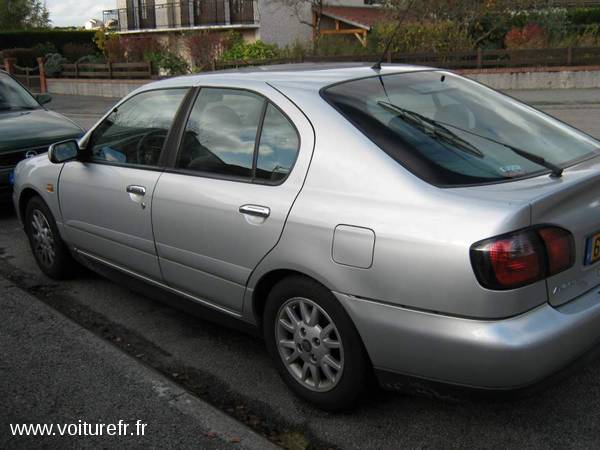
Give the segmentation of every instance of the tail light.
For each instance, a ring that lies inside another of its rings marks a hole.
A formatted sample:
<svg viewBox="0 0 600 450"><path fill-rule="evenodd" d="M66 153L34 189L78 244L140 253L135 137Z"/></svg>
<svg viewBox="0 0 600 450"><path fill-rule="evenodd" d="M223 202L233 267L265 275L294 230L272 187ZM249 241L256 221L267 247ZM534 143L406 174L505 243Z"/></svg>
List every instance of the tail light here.
<svg viewBox="0 0 600 450"><path fill-rule="evenodd" d="M572 234L561 228L549 226L544 226L524 230L481 241L471 246L471 261L478 280L483 287L496 290L505 290L518 288L538 281L561 272L573 266L575 258L574 241Z"/></svg>

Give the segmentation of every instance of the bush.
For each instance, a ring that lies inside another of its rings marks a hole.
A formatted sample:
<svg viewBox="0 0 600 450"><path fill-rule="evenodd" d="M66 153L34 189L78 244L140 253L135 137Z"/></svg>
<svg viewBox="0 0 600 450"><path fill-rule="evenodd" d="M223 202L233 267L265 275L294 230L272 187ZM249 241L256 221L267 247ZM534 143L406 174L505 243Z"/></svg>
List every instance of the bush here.
<svg viewBox="0 0 600 450"><path fill-rule="evenodd" d="M291 45L286 46L279 51L280 57L292 59L297 60L302 60L305 56L310 55L313 51L312 45L308 43L304 43L298 40L297 40Z"/></svg>
<svg viewBox="0 0 600 450"><path fill-rule="evenodd" d="M239 40L237 36L234 32L220 33L206 31L189 35L186 40L186 46L190 53L194 65L197 70L205 70L224 52L228 50L231 46Z"/></svg>
<svg viewBox="0 0 600 450"><path fill-rule="evenodd" d="M279 56L279 48L275 45L270 45L265 43L260 40L258 40L252 43L247 43L240 41L236 42L226 51L221 55L220 59L223 61L248 60L258 60L275 58Z"/></svg>
<svg viewBox="0 0 600 450"><path fill-rule="evenodd" d="M118 35L114 34L109 34L103 44L103 51L104 55L109 62L124 62L126 49Z"/></svg>
<svg viewBox="0 0 600 450"><path fill-rule="evenodd" d="M567 13L568 20L570 24L575 25L583 25L600 24L600 7L589 7L583 8L578 8L570 9Z"/></svg>
<svg viewBox="0 0 600 450"><path fill-rule="evenodd" d="M70 61L74 62L85 56L92 54L96 51L94 44L87 44L67 43L62 48L62 55Z"/></svg>
<svg viewBox="0 0 600 450"><path fill-rule="evenodd" d="M559 41L567 35L568 27L567 9L563 8L546 8L544 9L523 10L500 16L494 13L489 13L476 22L469 25L469 34L475 46L490 49L502 48L505 44L507 34L514 29L522 29L530 23L535 23L543 29L547 39L550 41Z"/></svg>
<svg viewBox="0 0 600 450"><path fill-rule="evenodd" d="M400 29L395 38L390 48L393 53L416 53L420 52L441 53L471 49L473 48L473 42L467 30L451 21L438 21L434 22L421 24L408 24ZM376 26L372 36L370 36L370 46L373 52L379 52L383 50L390 34L394 32L395 24L386 24Z"/></svg>
<svg viewBox="0 0 600 450"><path fill-rule="evenodd" d="M139 62L144 60L147 54L152 53L160 52L162 48L159 42L153 36L142 36L138 37L122 37L120 40L124 53L125 59L129 62Z"/></svg>
<svg viewBox="0 0 600 450"><path fill-rule="evenodd" d="M510 30L506 37L505 42L506 48L510 49L541 48L547 47L548 41L544 31L538 24L529 24L521 29L517 28Z"/></svg>
<svg viewBox="0 0 600 450"><path fill-rule="evenodd" d="M50 78L59 76L63 69L63 64L67 63L67 60L61 55L57 53L47 54L45 60L45 66L44 64L46 75Z"/></svg>
<svg viewBox="0 0 600 450"><path fill-rule="evenodd" d="M560 47L596 47L600 46L600 24L592 24L583 27L582 31L568 35L565 39L554 45Z"/></svg>
<svg viewBox="0 0 600 450"><path fill-rule="evenodd" d="M39 44L52 43L58 49L62 49L65 44L93 44L93 40L95 32L91 31L69 30L26 30L24 31L0 31L0 50L11 48L31 48ZM97 50L94 47L94 52Z"/></svg>
<svg viewBox="0 0 600 450"><path fill-rule="evenodd" d="M547 42L556 42L561 40L568 34L568 19L567 10L563 8L549 8L551 9L539 10L525 11L514 14L510 22L512 27L524 29L531 24L536 24L543 32L546 38Z"/></svg>
<svg viewBox="0 0 600 450"><path fill-rule="evenodd" d="M166 72L166 75L171 76L187 74L190 70L186 61L176 54L167 50L161 50L159 51L151 52L146 55L146 60L152 63L156 68L161 69Z"/></svg>
<svg viewBox="0 0 600 450"><path fill-rule="evenodd" d="M319 56L356 55L363 54L367 51L354 36L344 36L326 35L317 40L314 45L313 54Z"/></svg>
<svg viewBox="0 0 600 450"><path fill-rule="evenodd" d="M54 53L58 53L58 51L56 47L53 43L49 42L44 43L36 44L33 48L33 49L37 54L39 56L45 57L46 55Z"/></svg>

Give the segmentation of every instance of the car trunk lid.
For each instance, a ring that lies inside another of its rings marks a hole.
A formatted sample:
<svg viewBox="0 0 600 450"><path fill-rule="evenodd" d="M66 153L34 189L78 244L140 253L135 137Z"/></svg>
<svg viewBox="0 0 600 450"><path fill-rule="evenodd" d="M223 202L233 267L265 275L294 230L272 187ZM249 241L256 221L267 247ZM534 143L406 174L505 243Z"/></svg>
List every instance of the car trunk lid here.
<svg viewBox="0 0 600 450"><path fill-rule="evenodd" d="M594 157L565 170L561 178L553 178L547 175L510 182L478 187L460 188L461 194L510 204L519 203L529 203L531 211L531 225L552 225L564 228L573 234L575 243L575 261L572 268L546 279L549 302L554 306L562 305L600 285L600 263L585 265L586 240L600 231L600 157Z"/></svg>
<svg viewBox="0 0 600 450"><path fill-rule="evenodd" d="M588 242L595 234L600 234L600 163L599 158L594 158L565 172L564 180L559 180L554 189L550 189L531 201L531 216L532 224L549 224L559 226L573 233L575 244L575 261L572 268L546 279L549 301L552 305L557 306L564 304L590 290L597 287L600 283L600 262L593 264L586 264L586 254Z"/></svg>

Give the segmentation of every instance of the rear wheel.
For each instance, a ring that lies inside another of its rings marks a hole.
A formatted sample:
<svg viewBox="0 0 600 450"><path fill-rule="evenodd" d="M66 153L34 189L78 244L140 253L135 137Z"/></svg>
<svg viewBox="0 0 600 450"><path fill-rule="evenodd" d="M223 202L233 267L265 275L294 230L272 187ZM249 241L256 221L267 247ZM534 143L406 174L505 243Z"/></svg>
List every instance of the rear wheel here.
<svg viewBox="0 0 600 450"><path fill-rule="evenodd" d="M367 355L359 335L346 312L330 291L315 281L301 276L284 279L273 288L269 295L264 314L264 331L268 349L283 379L297 395L321 408L328 410L338 410L345 409L354 405L366 388L370 367Z"/></svg>
<svg viewBox="0 0 600 450"><path fill-rule="evenodd" d="M43 200L39 197L33 197L27 205L25 216L25 228L29 241L32 252L40 269L48 276L55 279L63 279L72 274L76 264L71 255L66 245L61 238L55 221L50 210Z"/></svg>

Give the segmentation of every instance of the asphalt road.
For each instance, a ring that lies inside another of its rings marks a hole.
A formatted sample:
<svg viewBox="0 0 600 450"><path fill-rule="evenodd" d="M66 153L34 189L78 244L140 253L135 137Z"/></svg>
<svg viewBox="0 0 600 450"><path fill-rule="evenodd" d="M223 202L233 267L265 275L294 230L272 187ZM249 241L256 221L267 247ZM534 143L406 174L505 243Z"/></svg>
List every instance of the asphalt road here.
<svg viewBox="0 0 600 450"><path fill-rule="evenodd" d="M70 320L4 278L0 277L0 306L2 319L0 373L0 396L3 400L0 409L0 448L72 448L105 448L109 447L138 448L199 448L208 449L239 448L250 449L277 448L265 439L217 409L200 400L151 368ZM53 424L52 436L39 436L13 435L11 428L23 424ZM62 435L59 426L67 425L77 433L80 424L90 427L78 436ZM113 425L112 435L95 431L98 424Z"/></svg>
<svg viewBox="0 0 600 450"><path fill-rule="evenodd" d="M262 342L245 334L196 318L87 272L70 281L56 283L41 275L30 254L25 237L12 213L6 210L0 217L0 275L9 279L32 296L54 308L126 353L133 356L183 387L287 447L300 448L309 443L315 448L408 448L421 447L466 448L547 447L600 448L600 360L589 361L555 384L524 398L502 395L492 397L468 396L451 401L385 392L375 389L365 403L352 412L334 415L317 410L296 399L279 378L269 360ZM522 96L560 118L600 138L600 100L597 91L567 91L556 93L530 91L513 95ZM92 99L71 99L81 107L70 108L70 98L61 98L53 106L63 105L67 114L85 114L94 107ZM0 309L1 321L6 318Z"/></svg>

